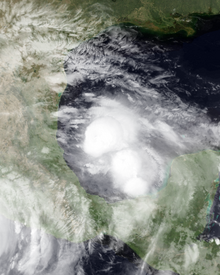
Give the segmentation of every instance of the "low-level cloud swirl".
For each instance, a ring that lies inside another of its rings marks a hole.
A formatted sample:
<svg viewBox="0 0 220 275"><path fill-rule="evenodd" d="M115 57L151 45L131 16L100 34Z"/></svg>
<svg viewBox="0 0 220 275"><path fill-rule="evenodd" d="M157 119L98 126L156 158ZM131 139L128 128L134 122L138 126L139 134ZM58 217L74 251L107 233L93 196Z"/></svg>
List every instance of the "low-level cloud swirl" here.
<svg viewBox="0 0 220 275"><path fill-rule="evenodd" d="M58 114L59 120L57 138L60 145L64 150L64 157L67 163L79 178L81 184L89 193L98 195L110 201L115 201L150 194L161 188L164 183L165 171L172 159L179 155L189 153L208 148L214 148L219 145L218 135L219 131L218 123L214 121L208 114L208 109L203 105L198 103L193 95L201 83L195 82L198 77L194 74L189 74L190 81L185 79L186 69L182 58L183 54L181 46L175 47L170 44L159 45L158 43L143 36L133 27L111 27L96 37L83 43L71 51L66 60L64 66L67 77L68 84L61 98ZM209 84L209 88L214 90L213 85ZM180 78L180 72L184 77Z"/></svg>

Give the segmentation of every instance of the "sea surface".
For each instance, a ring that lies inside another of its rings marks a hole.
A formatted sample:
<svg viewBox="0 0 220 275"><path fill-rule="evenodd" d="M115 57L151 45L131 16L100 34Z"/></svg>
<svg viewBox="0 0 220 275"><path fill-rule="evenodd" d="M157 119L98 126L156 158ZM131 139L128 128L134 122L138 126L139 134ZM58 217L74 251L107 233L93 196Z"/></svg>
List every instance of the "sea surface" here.
<svg viewBox="0 0 220 275"><path fill-rule="evenodd" d="M132 190L132 183L126 184L134 175L146 182L147 188L142 187L142 183L137 180L133 183L136 189L140 188L140 194L147 194L160 189L164 183L164 171L171 160L180 155L192 153L206 149L219 149L219 121L220 117L219 108L220 97L219 92L219 65L218 45L220 41L220 32L216 31L202 36L191 42L184 43L173 38L166 42L151 38L149 34L143 33L139 28L131 26L112 26L94 38L82 43L70 52L64 64L64 68L67 75L67 85L59 103L57 140L64 151L64 158L69 166L76 174L85 190L91 194L99 195L109 201L115 201L135 196Z"/></svg>

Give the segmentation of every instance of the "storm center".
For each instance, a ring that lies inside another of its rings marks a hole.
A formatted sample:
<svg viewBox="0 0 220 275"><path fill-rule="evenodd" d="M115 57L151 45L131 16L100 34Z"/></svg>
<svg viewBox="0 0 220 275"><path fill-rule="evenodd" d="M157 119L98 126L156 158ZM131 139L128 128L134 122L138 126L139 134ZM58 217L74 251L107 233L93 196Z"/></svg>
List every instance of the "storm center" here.
<svg viewBox="0 0 220 275"><path fill-rule="evenodd" d="M123 145L123 133L122 128L119 122L115 119L109 116L99 118L92 122L87 128L85 133L84 150L86 153L94 157L99 157L106 153L113 151L119 150Z"/></svg>

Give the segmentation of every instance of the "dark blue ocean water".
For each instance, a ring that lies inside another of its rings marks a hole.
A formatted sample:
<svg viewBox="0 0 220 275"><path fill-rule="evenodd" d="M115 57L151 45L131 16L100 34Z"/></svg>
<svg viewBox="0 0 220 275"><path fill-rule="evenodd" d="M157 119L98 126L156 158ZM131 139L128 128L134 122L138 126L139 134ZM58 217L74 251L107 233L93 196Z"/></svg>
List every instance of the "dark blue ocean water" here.
<svg viewBox="0 0 220 275"><path fill-rule="evenodd" d="M111 162L114 157L110 151L98 157L88 154L83 148L87 127L96 119L108 116L112 116L119 121L125 120L120 124L127 125L125 131L137 136L131 141L127 138L124 142L126 147L139 152L144 149L142 170L138 172L144 180L149 180L149 189L161 187L164 177L164 171L169 161L181 154L192 153L206 149L219 149L219 130L218 123L220 119L219 66L220 54L219 55L220 32L216 31L204 35L186 43L180 42L174 39L170 41L160 41L140 32L134 27L112 27L96 37L85 42L72 50L68 56L64 65L68 84L61 98L57 138L59 144L64 150L64 158L69 166L74 172L87 192L103 197L108 201L116 201L129 197L129 192L124 192L118 183L114 183L114 173L111 168Z"/></svg>

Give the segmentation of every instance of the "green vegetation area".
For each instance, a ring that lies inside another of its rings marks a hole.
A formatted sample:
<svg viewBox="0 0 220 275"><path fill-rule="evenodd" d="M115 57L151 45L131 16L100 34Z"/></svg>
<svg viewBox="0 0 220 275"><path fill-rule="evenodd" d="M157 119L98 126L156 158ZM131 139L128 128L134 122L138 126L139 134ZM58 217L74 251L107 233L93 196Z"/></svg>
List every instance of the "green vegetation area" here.
<svg viewBox="0 0 220 275"><path fill-rule="evenodd" d="M195 35L198 30L201 30L205 32L212 28L210 21L214 20L217 23L215 16L220 13L220 0L199 0L178 0L180 1L172 0L128 0L130 1L122 0L101 0L97 1L93 0L85 1L84 2L80 1L59 0L53 3L58 6L62 3L67 4L70 12L79 8L82 8L85 13L85 20L89 20L94 17L99 13L100 19L106 12L111 18L112 24L126 23L130 23L146 29L155 35L170 34L180 33L181 35L186 37ZM103 25L99 28L104 28L104 22ZM207 21L209 21L207 25Z"/></svg>
<svg viewBox="0 0 220 275"><path fill-rule="evenodd" d="M158 193L157 198L144 198L147 203L153 200L156 206L149 218L143 214L148 212L146 208L138 208L139 200L133 204L133 219L138 219L141 214L142 220L133 231L131 241L124 239L135 251L151 265L159 269L170 269L181 274L207 274L207 270L211 274L216 274L220 271L218 266L219 248L215 242L211 243L201 242L196 239L202 233L207 222L207 213L210 209L210 199L212 204L216 191L217 185L214 180L218 174L217 166L219 162L220 152L205 151L194 154L180 156L173 161L171 168L171 174L166 187ZM129 204L128 201L123 204ZM128 224L126 220L123 223ZM123 233L120 237L123 239ZM123 214L121 218L123 221Z"/></svg>

